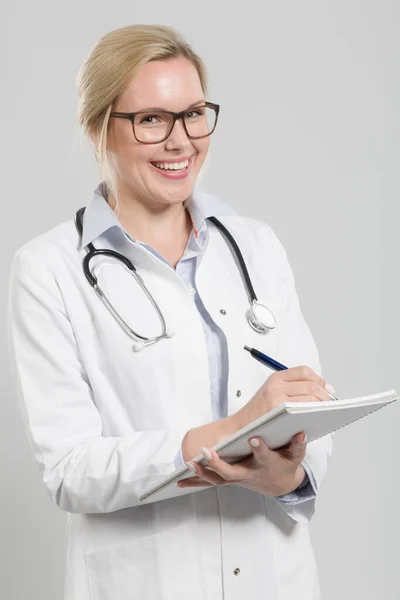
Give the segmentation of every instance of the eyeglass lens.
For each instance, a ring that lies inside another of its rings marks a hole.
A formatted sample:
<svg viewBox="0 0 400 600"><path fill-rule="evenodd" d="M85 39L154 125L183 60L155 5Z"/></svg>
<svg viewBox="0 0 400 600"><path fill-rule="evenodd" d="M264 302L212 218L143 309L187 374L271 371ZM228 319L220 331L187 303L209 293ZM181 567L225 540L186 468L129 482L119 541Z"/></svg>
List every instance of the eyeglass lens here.
<svg viewBox="0 0 400 600"><path fill-rule="evenodd" d="M152 113L146 112L136 114L133 122L136 138L142 142L154 142L163 140L169 133L171 129L173 118L169 113L156 112ZM190 137L201 137L209 135L213 130L216 120L216 111L210 107L197 107L186 112L184 119L187 131Z"/></svg>

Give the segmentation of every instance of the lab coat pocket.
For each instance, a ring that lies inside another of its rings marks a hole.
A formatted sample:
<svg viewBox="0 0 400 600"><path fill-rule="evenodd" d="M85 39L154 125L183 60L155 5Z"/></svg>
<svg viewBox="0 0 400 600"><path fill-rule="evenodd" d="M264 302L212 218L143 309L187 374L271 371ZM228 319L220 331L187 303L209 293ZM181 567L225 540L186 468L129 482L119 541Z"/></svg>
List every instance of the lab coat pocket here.
<svg viewBox="0 0 400 600"><path fill-rule="evenodd" d="M205 600L204 581L201 577L200 557L196 548L194 525L187 523L166 531L106 549L89 553L85 557L90 589L90 600L185 600L189 597L193 600Z"/></svg>

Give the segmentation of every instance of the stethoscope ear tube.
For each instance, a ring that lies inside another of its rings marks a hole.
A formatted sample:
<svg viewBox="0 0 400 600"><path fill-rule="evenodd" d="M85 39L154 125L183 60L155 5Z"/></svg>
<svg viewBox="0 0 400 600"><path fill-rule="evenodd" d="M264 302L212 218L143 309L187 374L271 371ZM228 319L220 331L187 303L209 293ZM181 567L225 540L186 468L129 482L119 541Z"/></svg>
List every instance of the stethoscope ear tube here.
<svg viewBox="0 0 400 600"><path fill-rule="evenodd" d="M244 279L244 282L250 304L252 305L254 301L257 301L258 299L256 295L248 272L246 264L244 260L241 252L235 240L227 228L215 217L207 217L223 234L228 240L233 250L235 255L239 262L239 267L241 274Z"/></svg>
<svg viewBox="0 0 400 600"><path fill-rule="evenodd" d="M97 277L90 271L90 260L96 256L100 256L101 255L113 258L121 262L131 271L139 277L136 272L136 269L132 262L125 256L115 251L107 249L96 249L92 244L88 244L89 251L86 255L83 260L83 270L86 278L93 287L98 283Z"/></svg>
<svg viewBox="0 0 400 600"><path fill-rule="evenodd" d="M89 266L90 261L93 256L93 254L91 253L87 253L83 260L83 270L86 278L92 287L96 287L97 285L97 277L91 273Z"/></svg>
<svg viewBox="0 0 400 600"><path fill-rule="evenodd" d="M132 262L125 256L113 250L107 249L96 249L91 242L88 246L88 251L83 260L83 270L86 278L92 287L95 287L98 283L97 277L90 271L90 262L93 257L102 255L117 259L123 263L130 270L134 273L136 273L136 269ZM77 211L75 219L75 224L80 237L82 237L83 227L83 217L85 210L84 206Z"/></svg>

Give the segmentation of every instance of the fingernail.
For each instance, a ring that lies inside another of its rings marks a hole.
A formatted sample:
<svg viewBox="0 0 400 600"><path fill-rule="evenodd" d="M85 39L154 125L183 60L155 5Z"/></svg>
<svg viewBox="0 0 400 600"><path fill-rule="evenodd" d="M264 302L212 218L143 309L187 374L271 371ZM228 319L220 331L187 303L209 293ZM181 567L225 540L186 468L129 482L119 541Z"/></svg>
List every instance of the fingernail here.
<svg viewBox="0 0 400 600"><path fill-rule="evenodd" d="M203 447L201 447L201 451L205 459L208 461L212 459L212 456L210 452L207 448Z"/></svg>
<svg viewBox="0 0 400 600"><path fill-rule="evenodd" d="M196 470L193 464L189 462L187 462L185 463L188 468L195 473L196 473Z"/></svg>
<svg viewBox="0 0 400 600"><path fill-rule="evenodd" d="M329 384L328 383L325 385L325 389L329 392L328 393L334 394L335 393L335 389Z"/></svg>
<svg viewBox="0 0 400 600"><path fill-rule="evenodd" d="M304 433L303 442L302 440L301 445L305 445L307 442L307 435L308 434Z"/></svg>
<svg viewBox="0 0 400 600"><path fill-rule="evenodd" d="M260 441L256 438L251 438L249 442L251 446L255 447L259 447L260 443Z"/></svg>

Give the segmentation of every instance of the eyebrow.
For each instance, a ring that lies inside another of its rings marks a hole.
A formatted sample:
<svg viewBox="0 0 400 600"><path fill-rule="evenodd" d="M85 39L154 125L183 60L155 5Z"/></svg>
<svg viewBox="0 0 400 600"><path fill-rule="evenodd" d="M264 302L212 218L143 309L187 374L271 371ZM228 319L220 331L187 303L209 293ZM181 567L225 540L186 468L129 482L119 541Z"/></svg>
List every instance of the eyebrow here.
<svg viewBox="0 0 400 600"><path fill-rule="evenodd" d="M167 111L169 110L162 107L150 107L148 108L139 109L136 111L132 111L134 112L138 112L157 111L155 110L170 112L175 112L173 111ZM185 109L183 110L187 110L191 108L200 104L204 104L206 102L205 98L195 102L191 104Z"/></svg>

